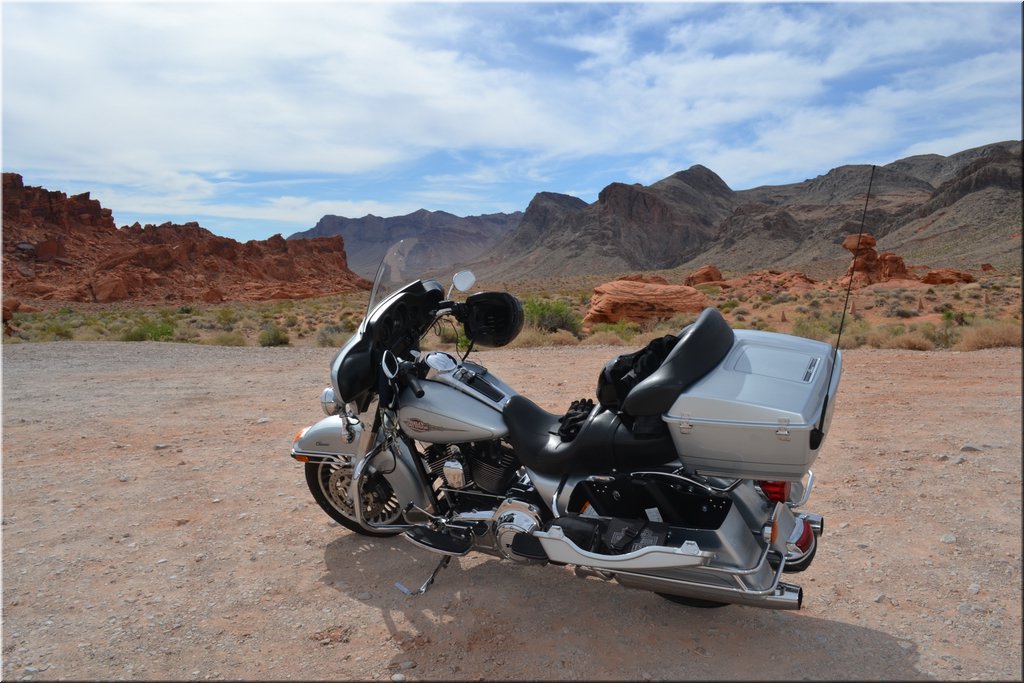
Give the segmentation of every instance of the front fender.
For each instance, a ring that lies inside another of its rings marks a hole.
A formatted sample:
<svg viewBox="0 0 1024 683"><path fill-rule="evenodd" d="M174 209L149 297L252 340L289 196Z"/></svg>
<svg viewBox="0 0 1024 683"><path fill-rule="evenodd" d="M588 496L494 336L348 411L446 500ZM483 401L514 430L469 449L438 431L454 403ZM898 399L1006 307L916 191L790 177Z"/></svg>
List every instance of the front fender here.
<svg viewBox="0 0 1024 683"><path fill-rule="evenodd" d="M367 439L363 438L363 426L359 423L348 423L346 418L339 415L332 415L324 418L299 432L293 442L290 456L302 462L326 462L347 463L365 451L365 443Z"/></svg>
<svg viewBox="0 0 1024 683"><path fill-rule="evenodd" d="M433 514L436 510L434 498L428 484L421 477L415 461L416 455L403 440L396 440L392 448L385 448L372 458L372 462L362 465L372 439L372 434L364 429L361 423L347 422L348 418L338 415L326 417L301 431L295 438L291 451L291 457L303 463L326 463L351 466L355 468L354 474L362 475L368 466L384 473L404 509L410 503ZM416 517L416 512L410 511L405 515Z"/></svg>

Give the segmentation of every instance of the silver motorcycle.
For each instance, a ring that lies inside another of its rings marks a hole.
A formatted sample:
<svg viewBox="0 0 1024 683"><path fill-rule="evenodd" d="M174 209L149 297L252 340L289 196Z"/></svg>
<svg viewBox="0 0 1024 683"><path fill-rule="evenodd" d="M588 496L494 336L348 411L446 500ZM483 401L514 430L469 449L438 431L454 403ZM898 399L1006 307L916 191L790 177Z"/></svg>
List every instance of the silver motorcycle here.
<svg viewBox="0 0 1024 683"><path fill-rule="evenodd" d="M468 270L455 274L448 292L438 280L416 276L428 268L412 239L389 248L377 272L364 320L331 362L330 382L319 398L327 416L295 437L290 456L305 465L306 481L315 500L331 518L358 534L381 537L401 534L409 542L443 557L417 591L395 584L409 596L425 592L452 557L478 550L516 563L572 565L579 576L596 576L698 608L742 604L774 609L800 609L803 589L783 580L783 575L808 569L825 523L820 515L799 511L810 496L815 478L810 469L829 429L842 368L842 353L828 344L783 334L730 328L716 308L706 308L692 324L637 351L610 359L598 380L595 399L575 400L563 416L547 412L468 356L475 345L501 347L514 339L524 324L520 300L505 292L479 291L455 302L452 291L469 292L476 280ZM465 339L465 352L421 351L421 338L448 325Z"/></svg>

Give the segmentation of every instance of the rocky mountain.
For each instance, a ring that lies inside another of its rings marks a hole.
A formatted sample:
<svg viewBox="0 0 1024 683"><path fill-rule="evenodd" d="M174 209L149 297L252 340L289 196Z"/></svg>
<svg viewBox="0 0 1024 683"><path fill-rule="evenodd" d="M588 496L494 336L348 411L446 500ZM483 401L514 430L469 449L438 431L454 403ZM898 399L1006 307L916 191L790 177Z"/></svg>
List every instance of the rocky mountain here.
<svg viewBox="0 0 1024 683"><path fill-rule="evenodd" d="M292 234L288 237L289 241L319 237L341 235L348 246L348 261L353 271L372 279L387 247L401 239L418 239L426 252L427 260L438 268L446 270L449 265L459 265L469 262L490 249L520 222L523 212L490 214L463 218L441 211L429 211L422 209L405 216L382 218L371 214L358 219L326 214L312 229Z"/></svg>
<svg viewBox="0 0 1024 683"><path fill-rule="evenodd" d="M1020 141L1009 141L971 149L951 156L923 155L905 158L875 169L866 215L865 199L872 167L851 164L799 183L733 191L711 170L699 165L648 186L612 183L589 205L562 195L539 193L527 209L519 227L473 266L482 274L504 277L529 277L670 269L692 270L707 263L736 273L765 268L800 269L828 278L843 272L849 261L841 246L847 235L858 232L864 214L864 230L878 237L879 249L900 252L911 262L938 267L978 268L983 262L1020 271L1021 264L1022 168Z"/></svg>
<svg viewBox="0 0 1024 683"><path fill-rule="evenodd" d="M267 240L242 243L215 235L195 223L116 227L110 211L86 193L69 197L65 193L24 185L20 174L3 173L3 297L104 303L119 301L170 303L197 301L292 299L369 288L370 283L353 273L347 266L344 240L339 236L289 242L278 234Z"/></svg>

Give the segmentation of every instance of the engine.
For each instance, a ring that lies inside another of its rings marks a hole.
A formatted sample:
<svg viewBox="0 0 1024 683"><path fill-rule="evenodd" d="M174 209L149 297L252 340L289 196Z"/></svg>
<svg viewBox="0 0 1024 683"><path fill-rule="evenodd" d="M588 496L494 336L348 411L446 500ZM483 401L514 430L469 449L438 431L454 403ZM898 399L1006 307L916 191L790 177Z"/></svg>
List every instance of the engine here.
<svg viewBox="0 0 1024 683"><path fill-rule="evenodd" d="M474 487L493 495L503 495L515 479L519 464L511 447L500 441L487 441L489 442L453 444L447 446L433 445L426 450L426 458L431 476L442 476L447 488L471 491Z"/></svg>
<svg viewBox="0 0 1024 683"><path fill-rule="evenodd" d="M452 505L453 522L469 525L473 529L478 549L487 549L504 558L520 563L545 562L546 557L538 541L530 534L543 526L542 510L532 487L516 481L519 464L511 448L502 442L487 442L429 446L425 453L428 472L444 491L444 495Z"/></svg>

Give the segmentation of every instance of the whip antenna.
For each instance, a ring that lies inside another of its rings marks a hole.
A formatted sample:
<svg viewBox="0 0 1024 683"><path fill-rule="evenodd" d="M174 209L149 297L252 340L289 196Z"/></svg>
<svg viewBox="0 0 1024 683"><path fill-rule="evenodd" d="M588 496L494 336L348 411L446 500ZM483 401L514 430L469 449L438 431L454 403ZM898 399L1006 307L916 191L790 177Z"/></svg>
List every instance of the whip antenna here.
<svg viewBox="0 0 1024 683"><path fill-rule="evenodd" d="M854 272L853 266L851 266L848 285L838 332L832 355L832 359L822 408L818 425L811 430L810 439L811 450L816 450L820 445L824 437L824 427L829 398L829 390L835 370L836 361L841 337L845 323L845 319L849 301L851 295ZM876 166L872 165L856 246L853 251L855 264L863 236L867 210L872 188Z"/></svg>
<svg viewBox="0 0 1024 683"><path fill-rule="evenodd" d="M864 232L867 210L871 192L876 166L872 164L867 193L865 199L856 246L853 252L855 264ZM846 314L851 293L854 273L853 266L851 266L850 278L848 284L839 328L833 354L832 362L834 367L835 360L844 326Z"/></svg>

